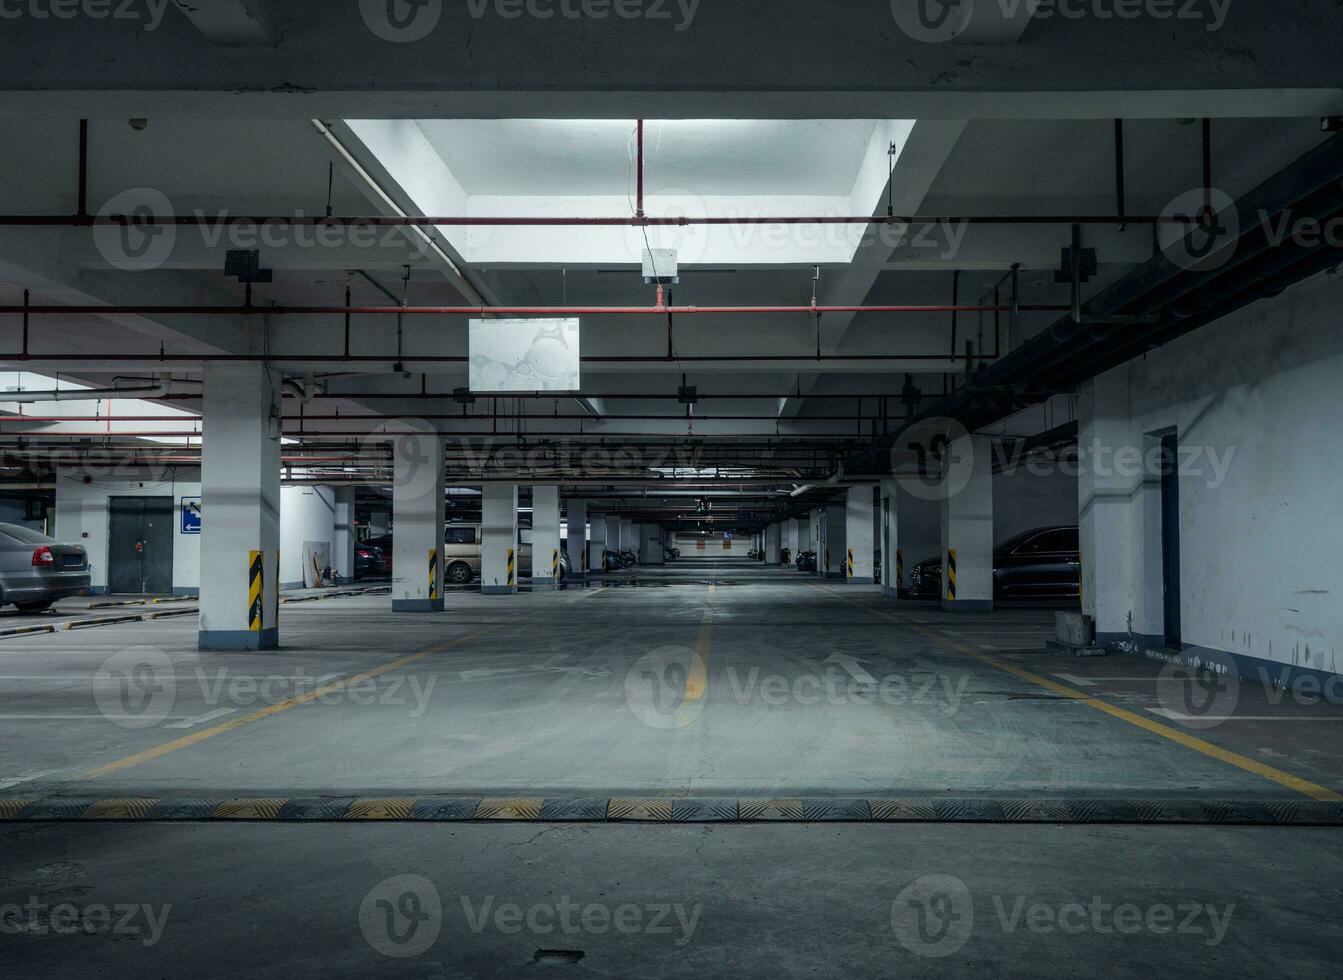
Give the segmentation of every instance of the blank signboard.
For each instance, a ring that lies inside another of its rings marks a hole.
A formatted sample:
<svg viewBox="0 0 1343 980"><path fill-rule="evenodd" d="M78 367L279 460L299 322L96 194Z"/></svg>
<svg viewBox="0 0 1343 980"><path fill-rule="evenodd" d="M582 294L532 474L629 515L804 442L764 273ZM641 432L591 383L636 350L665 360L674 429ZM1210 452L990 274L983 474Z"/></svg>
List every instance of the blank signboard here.
<svg viewBox="0 0 1343 980"><path fill-rule="evenodd" d="M472 319L469 326L470 390L477 393L535 392L577 392L581 390L580 323L578 319L531 319Z"/></svg>

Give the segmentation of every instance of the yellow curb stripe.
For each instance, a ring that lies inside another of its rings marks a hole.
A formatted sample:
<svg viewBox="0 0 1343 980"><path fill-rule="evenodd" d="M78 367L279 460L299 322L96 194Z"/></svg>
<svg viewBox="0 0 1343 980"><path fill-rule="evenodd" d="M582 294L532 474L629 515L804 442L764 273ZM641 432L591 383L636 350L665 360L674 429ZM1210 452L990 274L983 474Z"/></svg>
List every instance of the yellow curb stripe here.
<svg viewBox="0 0 1343 980"><path fill-rule="evenodd" d="M1132 712L974 649L903 618L873 609L854 599L826 589L826 591L887 619L908 627L929 638L1000 670L1047 690L1067 697L1158 736L1242 770L1262 777L1311 798L1322 801L1343 801L1343 794L1278 769Z"/></svg>
<svg viewBox="0 0 1343 980"><path fill-rule="evenodd" d="M258 710L250 714L177 739L92 769L82 774L81 778L95 778L123 770L191 746L208 739L316 700L355 684L420 661L458 645L475 639L489 631L486 627L421 652L389 662L365 672L335 682L300 696Z"/></svg>

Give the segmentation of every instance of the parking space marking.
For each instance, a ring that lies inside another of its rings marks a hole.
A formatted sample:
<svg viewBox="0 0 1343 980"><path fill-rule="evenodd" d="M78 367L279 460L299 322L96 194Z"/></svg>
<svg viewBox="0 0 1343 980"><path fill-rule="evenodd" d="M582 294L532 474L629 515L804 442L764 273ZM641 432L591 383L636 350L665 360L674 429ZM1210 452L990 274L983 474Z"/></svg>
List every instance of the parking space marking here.
<svg viewBox="0 0 1343 980"><path fill-rule="evenodd" d="M1145 708L1151 713L1176 721L1196 721L1201 723L1249 721L1260 722L1317 722L1336 723L1343 722L1343 716L1262 716L1240 715L1190 715L1166 708Z"/></svg>
<svg viewBox="0 0 1343 980"><path fill-rule="evenodd" d="M994 656L982 653L901 617L873 608L852 597L818 586L827 592L881 617L910 628L986 664L1044 689L1086 705L1143 730L1240 769L1262 777L1315 800L1336 802L1343 801L1343 794L1265 764L1099 699L1094 696L1051 680Z"/></svg>
<svg viewBox="0 0 1343 980"><path fill-rule="evenodd" d="M191 746L208 739L321 698L350 686L423 660L461 644L478 638L488 632L489 628L483 628L418 653L389 662L365 672L345 678L291 699L260 709L245 716L187 735L84 772L82 778L95 778L117 772Z"/></svg>
<svg viewBox="0 0 1343 980"><path fill-rule="evenodd" d="M1074 685L1085 687L1092 687L1096 686L1095 681L1072 674L1060 672L1052 672L1053 676L1060 678Z"/></svg>
<svg viewBox="0 0 1343 980"><path fill-rule="evenodd" d="M189 729L233 713L238 709L229 707L223 707L192 717L186 718L163 727L170 729Z"/></svg>

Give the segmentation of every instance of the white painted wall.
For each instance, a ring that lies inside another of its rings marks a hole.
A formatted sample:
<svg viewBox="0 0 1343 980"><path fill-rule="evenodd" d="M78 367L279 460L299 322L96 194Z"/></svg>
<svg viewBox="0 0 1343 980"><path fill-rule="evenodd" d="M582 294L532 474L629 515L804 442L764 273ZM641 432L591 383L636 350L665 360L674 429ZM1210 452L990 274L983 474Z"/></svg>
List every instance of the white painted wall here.
<svg viewBox="0 0 1343 980"><path fill-rule="evenodd" d="M673 545L680 550L682 558L723 559L732 559L745 560L754 546L750 535L741 536L725 542L722 535L703 537L691 534L676 534ZM704 542L704 550L699 550L699 542Z"/></svg>
<svg viewBox="0 0 1343 980"><path fill-rule="evenodd" d="M1343 489L1343 414L1339 410L1339 378L1343 376L1343 333L1338 329L1343 280L1321 276L1273 300L1265 301L1101 377L1082 397L1082 450L1095 439L1106 456L1092 455L1079 490L1083 516L1084 600L1101 633L1161 634L1160 542L1156 534L1160 482L1145 476L1148 434L1174 425L1184 448L1198 453L1181 475L1182 621L1184 644L1338 673L1343 635Z"/></svg>
<svg viewBox="0 0 1343 980"><path fill-rule="evenodd" d="M334 489L327 487L294 486L281 488L280 509L280 579L283 588L302 588L306 584L313 584L311 571L307 571L305 546L311 543L326 543L334 565L336 536L335 531L336 503Z"/></svg>
<svg viewBox="0 0 1343 980"><path fill-rule="evenodd" d="M201 535L181 534L180 510L182 497L199 497L201 493L199 469L180 469L172 474L142 470L143 479L105 480L96 478L86 484L84 470L60 470L57 474L54 536L61 540L83 544L89 555L91 566L91 587L95 592L106 591L108 584L109 497L173 497L175 517L173 560L173 592L194 593L199 589L200 552Z"/></svg>

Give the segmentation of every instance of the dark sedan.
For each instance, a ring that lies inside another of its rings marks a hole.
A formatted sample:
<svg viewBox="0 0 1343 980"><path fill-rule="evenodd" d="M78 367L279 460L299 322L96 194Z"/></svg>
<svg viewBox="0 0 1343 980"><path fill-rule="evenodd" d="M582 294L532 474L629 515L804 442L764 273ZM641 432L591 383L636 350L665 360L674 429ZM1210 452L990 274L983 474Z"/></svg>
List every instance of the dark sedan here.
<svg viewBox="0 0 1343 980"><path fill-rule="evenodd" d="M1080 595L1080 576L1081 570L1078 526L1053 526L1024 531L999 544L994 550L994 598L1000 600L1016 598L1074 598ZM939 598L942 586L942 559L935 556L912 568L909 593L921 598Z"/></svg>

